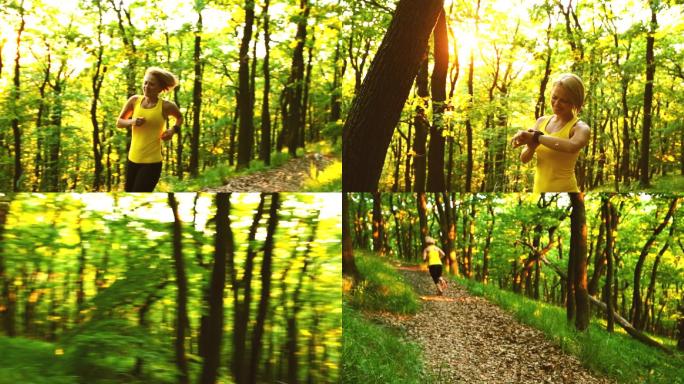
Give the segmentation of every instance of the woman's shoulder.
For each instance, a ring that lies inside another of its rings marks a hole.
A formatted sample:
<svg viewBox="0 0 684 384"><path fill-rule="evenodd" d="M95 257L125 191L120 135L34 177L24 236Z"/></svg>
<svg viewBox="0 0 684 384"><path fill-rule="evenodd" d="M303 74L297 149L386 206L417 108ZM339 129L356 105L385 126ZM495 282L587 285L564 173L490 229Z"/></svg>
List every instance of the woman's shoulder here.
<svg viewBox="0 0 684 384"><path fill-rule="evenodd" d="M578 130L578 129L582 131L590 131L590 129L589 125L585 122L581 120L578 120L575 124L573 128L573 130Z"/></svg>

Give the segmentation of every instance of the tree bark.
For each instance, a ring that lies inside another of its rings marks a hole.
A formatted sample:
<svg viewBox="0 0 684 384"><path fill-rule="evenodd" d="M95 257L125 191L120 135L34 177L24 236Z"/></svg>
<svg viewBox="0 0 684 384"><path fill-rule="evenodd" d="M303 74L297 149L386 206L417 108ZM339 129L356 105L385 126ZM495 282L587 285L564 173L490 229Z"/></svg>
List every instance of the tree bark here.
<svg viewBox="0 0 684 384"><path fill-rule="evenodd" d="M346 192L342 192L342 244L343 248L342 259L342 270L344 275L352 277L352 281L358 278L358 271L355 264L353 250L352 240L349 222L349 216L350 212L349 207L349 196Z"/></svg>
<svg viewBox="0 0 684 384"><path fill-rule="evenodd" d="M216 204L217 210L215 218L216 230L214 241L214 261L211 278L208 301L209 315L206 321L202 325L200 338L203 342L204 346L201 351L203 359L203 363L200 383L207 384L213 384L217 381L221 352L221 344L223 336L223 328L224 312L223 305L226 271L226 260L234 251L233 237L230 225L230 194L218 193L216 197Z"/></svg>
<svg viewBox="0 0 684 384"><path fill-rule="evenodd" d="M640 170L639 178L640 182L640 187L644 189L650 187L650 170L649 166L650 148L650 130L652 122L652 112L653 96L654 78L656 67L654 55L654 49L655 35L657 27L656 8L656 4L651 0L649 4L651 11L650 31L648 32L646 48L646 81L644 95L644 110L642 130L640 158L639 164Z"/></svg>
<svg viewBox="0 0 684 384"><path fill-rule="evenodd" d="M196 10L198 16L194 41L194 57L193 55L194 67L193 98L192 109L193 116L190 160L189 169L191 176L195 177L198 175L199 161L200 128L201 116L202 92L202 64L200 56L201 54L201 36L203 28L202 24L201 8Z"/></svg>
<svg viewBox="0 0 684 384"><path fill-rule="evenodd" d="M344 127L343 166L343 190L348 191L373 191L377 188L385 156L394 130L425 50L430 35L443 4L443 0L401 0L398 4L392 21L373 61L366 77L354 101Z"/></svg>
<svg viewBox="0 0 684 384"><path fill-rule="evenodd" d="M174 344L175 352L175 360L178 371L178 379L180 383L185 384L189 383L188 368L185 352L185 330L189 327L187 311L187 294L188 288L182 249L182 231L180 218L178 212L178 204L173 193L168 193L168 202L174 217L174 221L172 225L173 237L173 248L174 266L176 278L177 292L176 300L177 302L177 309L175 340Z"/></svg>
<svg viewBox="0 0 684 384"><path fill-rule="evenodd" d="M430 141L429 150L427 190L437 192L446 190L444 170L445 139L443 135L444 129L444 112L446 108L446 80L449 61L447 26L444 9L439 15L434 30L434 66L431 79L432 105L433 111L433 123L430 129Z"/></svg>
<svg viewBox="0 0 684 384"><path fill-rule="evenodd" d="M270 165L271 141L271 123L269 99L270 89L270 33L269 28L270 20L268 12L270 0L265 0L262 12L263 16L264 44L265 53L262 65L264 78L264 84L262 105L261 128L260 159L266 165Z"/></svg>
<svg viewBox="0 0 684 384"><path fill-rule="evenodd" d="M269 304L271 280L271 274L272 258L274 246L274 236L278 220L278 212L280 205L280 195L276 193L271 195L271 205L269 211L269 217L267 227L267 234L263 248L264 252L261 269L261 289L260 300L258 308L257 317L252 336L251 355L249 373L247 379L247 383L256 383L258 367L260 367L260 357L262 346L262 338Z"/></svg>
<svg viewBox="0 0 684 384"><path fill-rule="evenodd" d="M24 6L24 0L22 0L19 6L20 24L17 32L16 47L16 51L14 67L13 87L11 99L11 104L13 108L13 116L11 122L14 139L14 164L13 187L14 192L20 191L20 182L23 172L21 160L21 139L22 133L19 127L19 108L16 106L20 98L20 79L21 37L25 27L25 22L24 15L25 11Z"/></svg>
<svg viewBox="0 0 684 384"><path fill-rule="evenodd" d="M573 270L573 279L568 283L573 285L575 304L575 326L577 330L584 331L588 327L590 314L587 287L587 235L586 218L584 200L584 193L569 193L570 199L572 204L571 223L571 233L570 258L569 262Z"/></svg>
<svg viewBox="0 0 684 384"><path fill-rule="evenodd" d="M254 140L253 103L250 92L249 65L249 47L252 35L252 31L254 20L254 0L245 0L245 21L239 53L239 84L237 96L238 101L239 115L237 169L248 168L251 159Z"/></svg>
<svg viewBox="0 0 684 384"><path fill-rule="evenodd" d="M424 192L426 184L426 165L427 161L426 154L426 147L429 128L429 123L426 115L427 101L429 96L428 79L428 59L426 51L417 73L416 80L417 95L419 100L416 106L414 117L415 135L413 143L413 154L414 160L413 164L415 177L414 184L414 192Z"/></svg>
<svg viewBox="0 0 684 384"><path fill-rule="evenodd" d="M302 110L303 87L304 75L304 62L303 53L307 35L306 30L310 7L308 0L300 0L300 4L299 8L300 14L297 22L296 45L293 52L291 71L289 80L286 86L286 95L285 100L287 107L287 118L284 122L284 129L287 135L287 140L288 152L291 157L297 157L296 152L299 142L300 127L302 123L305 111Z"/></svg>

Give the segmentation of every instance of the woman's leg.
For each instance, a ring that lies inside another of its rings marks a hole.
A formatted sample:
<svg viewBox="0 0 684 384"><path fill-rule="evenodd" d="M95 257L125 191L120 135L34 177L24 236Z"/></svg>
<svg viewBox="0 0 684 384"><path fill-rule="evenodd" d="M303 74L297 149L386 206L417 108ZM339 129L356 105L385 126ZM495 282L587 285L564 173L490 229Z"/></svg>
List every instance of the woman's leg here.
<svg viewBox="0 0 684 384"><path fill-rule="evenodd" d="M134 192L134 188L137 175L141 165L127 160L126 166L125 189L126 192Z"/></svg>
<svg viewBox="0 0 684 384"><path fill-rule="evenodd" d="M160 178L162 167L162 163L161 162L157 163L145 164L140 164L140 168L136 175L135 180L133 186L133 192L153 192Z"/></svg>

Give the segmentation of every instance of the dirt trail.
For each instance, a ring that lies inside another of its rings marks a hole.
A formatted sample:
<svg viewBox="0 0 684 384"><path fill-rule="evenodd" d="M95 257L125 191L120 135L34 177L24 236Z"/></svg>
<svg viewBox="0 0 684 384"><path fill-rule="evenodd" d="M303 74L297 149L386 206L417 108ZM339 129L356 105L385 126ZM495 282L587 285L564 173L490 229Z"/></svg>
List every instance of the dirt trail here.
<svg viewBox="0 0 684 384"><path fill-rule="evenodd" d="M201 191L210 192L293 192L300 191L307 180L311 179L311 171L319 173L334 161L334 157L329 155L322 155L313 153L309 153L304 156L289 160L284 164L276 168L241 176L233 177L227 180L225 185L215 188L205 188Z"/></svg>
<svg viewBox="0 0 684 384"><path fill-rule="evenodd" d="M397 316L383 315L381 320L406 331L409 337L422 345L427 368L440 383L612 383L608 379L597 377L582 366L578 359L562 352L559 347L546 340L540 331L519 323L509 314L483 298L471 295L463 288L451 283L445 296L436 296L436 289L427 271L419 271L414 268L400 268L400 272L421 297L423 304L422 310L414 316Z"/></svg>

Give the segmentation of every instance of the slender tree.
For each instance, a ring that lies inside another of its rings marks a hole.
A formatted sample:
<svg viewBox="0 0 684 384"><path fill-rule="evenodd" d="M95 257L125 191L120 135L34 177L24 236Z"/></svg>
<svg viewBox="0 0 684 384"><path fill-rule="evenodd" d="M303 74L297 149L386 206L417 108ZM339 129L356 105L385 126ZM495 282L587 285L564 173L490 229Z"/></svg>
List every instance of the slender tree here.
<svg viewBox="0 0 684 384"><path fill-rule="evenodd" d="M187 300L188 286L182 248L182 232L181 221L178 212L178 204L173 193L168 193L168 202L174 217L174 222L172 223L173 241L173 254L176 279L177 292L176 299L177 304L176 313L176 329L174 346L175 348L175 360L178 371L178 377L179 383L184 384L189 383L188 367L185 352L185 332L189 325L187 310Z"/></svg>

